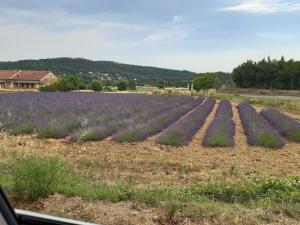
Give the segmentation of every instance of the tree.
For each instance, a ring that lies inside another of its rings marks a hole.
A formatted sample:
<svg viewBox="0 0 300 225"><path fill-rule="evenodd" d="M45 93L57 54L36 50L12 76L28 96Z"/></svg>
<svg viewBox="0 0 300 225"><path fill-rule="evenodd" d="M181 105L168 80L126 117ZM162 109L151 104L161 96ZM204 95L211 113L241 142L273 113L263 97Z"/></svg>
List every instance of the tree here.
<svg viewBox="0 0 300 225"><path fill-rule="evenodd" d="M250 60L240 65L233 70L232 77L237 86L237 87L244 88L272 89L278 89L291 90L300 89L299 78L300 70L299 66L299 62L291 60L286 61L284 57L279 60L274 59L272 60L269 56L267 59L263 59L257 63Z"/></svg>
<svg viewBox="0 0 300 225"><path fill-rule="evenodd" d="M93 80L90 85L90 89L96 92L99 92L103 90L102 83L100 80Z"/></svg>
<svg viewBox="0 0 300 225"><path fill-rule="evenodd" d="M38 90L45 92L62 91L66 91L79 90L80 86L80 82L79 78L76 77L71 75L66 75L57 81L51 84L42 87Z"/></svg>
<svg viewBox="0 0 300 225"><path fill-rule="evenodd" d="M136 80L130 79L128 82L128 89L131 90L136 90Z"/></svg>
<svg viewBox="0 0 300 225"><path fill-rule="evenodd" d="M164 89L165 87L165 81L161 80L160 79L157 83L157 87L160 89Z"/></svg>
<svg viewBox="0 0 300 225"><path fill-rule="evenodd" d="M127 90L128 86L128 85L127 81L123 80L122 80L118 82L117 87L119 91L123 91Z"/></svg>
<svg viewBox="0 0 300 225"><path fill-rule="evenodd" d="M80 85L80 81L79 78L76 77L71 75L67 75L63 77L58 81L57 80L57 84L56 84L59 91L67 91L78 90Z"/></svg>
<svg viewBox="0 0 300 225"><path fill-rule="evenodd" d="M193 86L194 90L198 91L203 90L205 91L209 89L217 88L219 84L219 80L217 75L213 73L207 73L207 74L199 76L193 79Z"/></svg>

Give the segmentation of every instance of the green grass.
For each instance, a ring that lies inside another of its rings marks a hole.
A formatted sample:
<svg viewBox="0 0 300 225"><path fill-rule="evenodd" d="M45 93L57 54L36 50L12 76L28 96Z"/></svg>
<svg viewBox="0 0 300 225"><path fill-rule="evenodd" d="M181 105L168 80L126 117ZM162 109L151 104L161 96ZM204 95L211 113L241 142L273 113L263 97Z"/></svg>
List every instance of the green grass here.
<svg viewBox="0 0 300 225"><path fill-rule="evenodd" d="M45 197L52 193L54 193L61 184L64 184L69 181L71 173L68 172L68 168L64 164L64 162L56 158L48 157L39 157L32 155L27 155L21 156L17 155L16 157L12 158L10 162L6 166L1 168L8 172L12 189L16 192L19 197L24 196L29 199L34 200L40 197Z"/></svg>
<svg viewBox="0 0 300 225"><path fill-rule="evenodd" d="M59 193L68 196L77 196L92 200L102 200L112 202L127 201L165 209L167 219L172 219L177 211L186 216L197 219L202 218L209 220L214 220L225 215L230 219L230 213L234 213L254 210L258 209L279 212L290 218L300 220L300 177L274 178L254 178L242 180L211 182L194 186L180 187L169 187L151 186L137 187L123 182L107 183L100 181L91 180L83 177L63 161L56 158L48 157L38 157L34 155L17 156L16 158L1 166L0 183L8 190L15 193L20 197L26 196L33 200L41 197L45 197L53 193ZM271 219L261 216L258 220Z"/></svg>

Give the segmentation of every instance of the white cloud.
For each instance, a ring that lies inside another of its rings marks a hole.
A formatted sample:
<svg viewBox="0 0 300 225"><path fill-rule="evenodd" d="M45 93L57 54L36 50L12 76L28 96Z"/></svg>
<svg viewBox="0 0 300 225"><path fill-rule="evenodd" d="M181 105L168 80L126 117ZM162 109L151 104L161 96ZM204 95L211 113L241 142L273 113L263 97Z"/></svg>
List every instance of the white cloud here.
<svg viewBox="0 0 300 225"><path fill-rule="evenodd" d="M219 9L222 11L236 11L254 13L264 13L262 14L272 13L285 12L300 11L300 3L292 3L291 1L277 0L248 0L240 4Z"/></svg>

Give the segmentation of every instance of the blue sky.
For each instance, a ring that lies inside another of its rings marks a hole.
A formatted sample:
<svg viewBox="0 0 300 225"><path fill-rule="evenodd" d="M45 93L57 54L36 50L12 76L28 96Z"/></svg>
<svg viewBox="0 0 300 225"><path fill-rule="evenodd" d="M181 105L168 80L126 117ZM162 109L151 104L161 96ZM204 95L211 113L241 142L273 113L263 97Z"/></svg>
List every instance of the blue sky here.
<svg viewBox="0 0 300 225"><path fill-rule="evenodd" d="M117 0L0 0L0 61L57 57L81 57L96 60L109 60L126 63L155 66L178 69L185 69L197 72L216 71L222 70L230 72L235 66L248 59L256 60L269 56L277 58L283 55L287 58L292 58L300 60L300 0Z"/></svg>

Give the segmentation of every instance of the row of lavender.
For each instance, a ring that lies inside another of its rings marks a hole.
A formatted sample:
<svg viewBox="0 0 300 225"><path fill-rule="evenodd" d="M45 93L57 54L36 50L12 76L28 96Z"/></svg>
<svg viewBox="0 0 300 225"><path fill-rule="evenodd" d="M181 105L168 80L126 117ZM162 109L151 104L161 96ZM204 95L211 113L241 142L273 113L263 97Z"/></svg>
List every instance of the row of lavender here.
<svg viewBox="0 0 300 225"><path fill-rule="evenodd" d="M260 146L270 148L276 148L274 149L282 148L285 144L282 138L277 130L262 116L248 103L240 103L237 108L238 108L241 120L245 133L247 137L247 140L250 145Z"/></svg>
<svg viewBox="0 0 300 225"><path fill-rule="evenodd" d="M188 143L196 133L203 125L207 117L211 112L214 106L216 101L213 99L207 99L204 103L200 105L191 112L184 117L179 120L171 126L164 130L161 134L157 139L157 143L168 145L180 146Z"/></svg>
<svg viewBox="0 0 300 225"><path fill-rule="evenodd" d="M211 147L227 147L232 146L234 145L235 125L235 124L232 118L233 116L232 106L229 100L222 100L219 104L214 120L212 121L207 130L202 143L204 146Z"/></svg>
<svg viewBox="0 0 300 225"><path fill-rule="evenodd" d="M282 113L276 109L272 108L268 108L261 111L260 114L274 127L278 130L280 134L288 139L293 141L300 142L300 123L297 121Z"/></svg>

